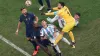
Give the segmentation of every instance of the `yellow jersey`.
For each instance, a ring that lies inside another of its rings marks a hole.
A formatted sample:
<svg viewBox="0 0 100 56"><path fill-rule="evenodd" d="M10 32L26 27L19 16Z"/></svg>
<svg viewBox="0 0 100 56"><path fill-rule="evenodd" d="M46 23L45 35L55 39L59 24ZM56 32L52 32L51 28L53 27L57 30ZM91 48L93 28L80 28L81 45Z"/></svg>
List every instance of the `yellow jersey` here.
<svg viewBox="0 0 100 56"><path fill-rule="evenodd" d="M75 20L72 16L69 10L65 5L64 7L57 12L57 16L58 15L63 18L66 22L66 23L75 22Z"/></svg>
<svg viewBox="0 0 100 56"><path fill-rule="evenodd" d="M54 10L59 10L55 12L45 13L45 15L58 15L64 19L66 23L75 22L75 20L72 16L69 10L65 5L62 9L57 9L57 7L54 8Z"/></svg>

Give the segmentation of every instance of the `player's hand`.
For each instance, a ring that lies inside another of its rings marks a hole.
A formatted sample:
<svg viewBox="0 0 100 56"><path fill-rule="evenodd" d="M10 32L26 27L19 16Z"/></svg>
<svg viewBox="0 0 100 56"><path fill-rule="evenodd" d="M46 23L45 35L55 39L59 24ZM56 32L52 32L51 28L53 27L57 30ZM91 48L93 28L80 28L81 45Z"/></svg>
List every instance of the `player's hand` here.
<svg viewBox="0 0 100 56"><path fill-rule="evenodd" d="M16 35L18 35L18 32L15 32Z"/></svg>
<svg viewBox="0 0 100 56"><path fill-rule="evenodd" d="M45 13L43 12L41 12L41 15L45 15Z"/></svg>
<svg viewBox="0 0 100 56"><path fill-rule="evenodd" d="M15 34L18 35L18 30L16 30Z"/></svg>

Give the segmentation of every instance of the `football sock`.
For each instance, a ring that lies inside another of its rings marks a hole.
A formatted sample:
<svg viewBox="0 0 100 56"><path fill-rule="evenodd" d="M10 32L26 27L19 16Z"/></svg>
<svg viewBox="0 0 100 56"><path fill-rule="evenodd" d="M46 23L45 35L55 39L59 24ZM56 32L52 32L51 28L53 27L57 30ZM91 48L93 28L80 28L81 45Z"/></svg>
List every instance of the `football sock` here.
<svg viewBox="0 0 100 56"><path fill-rule="evenodd" d="M43 5L43 4L42 0L38 0L39 3L42 7Z"/></svg>
<svg viewBox="0 0 100 56"><path fill-rule="evenodd" d="M70 43L67 39L63 37L62 40L64 42L68 44L69 46L70 44Z"/></svg>
<svg viewBox="0 0 100 56"><path fill-rule="evenodd" d="M36 50L38 49L36 48L37 46L36 42L30 40L30 41L34 47L35 49Z"/></svg>
<svg viewBox="0 0 100 56"><path fill-rule="evenodd" d="M75 42L74 36L71 30L69 33L68 33L73 43L74 42Z"/></svg>
<svg viewBox="0 0 100 56"><path fill-rule="evenodd" d="M55 46L52 46L53 49L55 53L57 53L57 49L56 51Z"/></svg>
<svg viewBox="0 0 100 56"><path fill-rule="evenodd" d="M61 34L59 34L56 39L54 45L55 45L62 39L63 35Z"/></svg>
<svg viewBox="0 0 100 56"><path fill-rule="evenodd" d="M56 45L55 48L56 49L58 53L62 53L61 52L58 45Z"/></svg>

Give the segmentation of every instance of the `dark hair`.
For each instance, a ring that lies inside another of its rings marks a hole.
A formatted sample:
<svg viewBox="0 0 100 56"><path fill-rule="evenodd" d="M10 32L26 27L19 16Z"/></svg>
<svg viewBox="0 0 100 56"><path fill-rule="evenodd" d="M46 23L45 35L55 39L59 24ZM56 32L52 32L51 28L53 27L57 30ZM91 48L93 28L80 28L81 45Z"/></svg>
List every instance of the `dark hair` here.
<svg viewBox="0 0 100 56"><path fill-rule="evenodd" d="M20 10L22 11L23 9L27 9L25 8L21 8Z"/></svg>
<svg viewBox="0 0 100 56"><path fill-rule="evenodd" d="M65 4L64 2L63 2L59 2L64 8Z"/></svg>
<svg viewBox="0 0 100 56"><path fill-rule="evenodd" d="M76 15L81 16L81 14L79 13L75 13Z"/></svg>

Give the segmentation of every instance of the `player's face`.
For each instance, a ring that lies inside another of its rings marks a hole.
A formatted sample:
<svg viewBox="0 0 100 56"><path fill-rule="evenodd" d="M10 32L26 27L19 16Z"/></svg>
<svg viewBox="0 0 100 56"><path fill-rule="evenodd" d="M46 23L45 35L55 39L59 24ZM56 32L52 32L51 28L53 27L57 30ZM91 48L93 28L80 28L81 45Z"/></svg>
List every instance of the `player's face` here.
<svg viewBox="0 0 100 56"><path fill-rule="evenodd" d="M27 13L27 9L23 9L22 12L22 14L26 14Z"/></svg>
<svg viewBox="0 0 100 56"><path fill-rule="evenodd" d="M76 13L74 16L75 19L79 19L80 17L80 15L79 17Z"/></svg>
<svg viewBox="0 0 100 56"><path fill-rule="evenodd" d="M43 20L41 23L43 27L47 25L47 22Z"/></svg>
<svg viewBox="0 0 100 56"><path fill-rule="evenodd" d="M62 6L59 2L58 4L58 8L61 9L62 7Z"/></svg>

